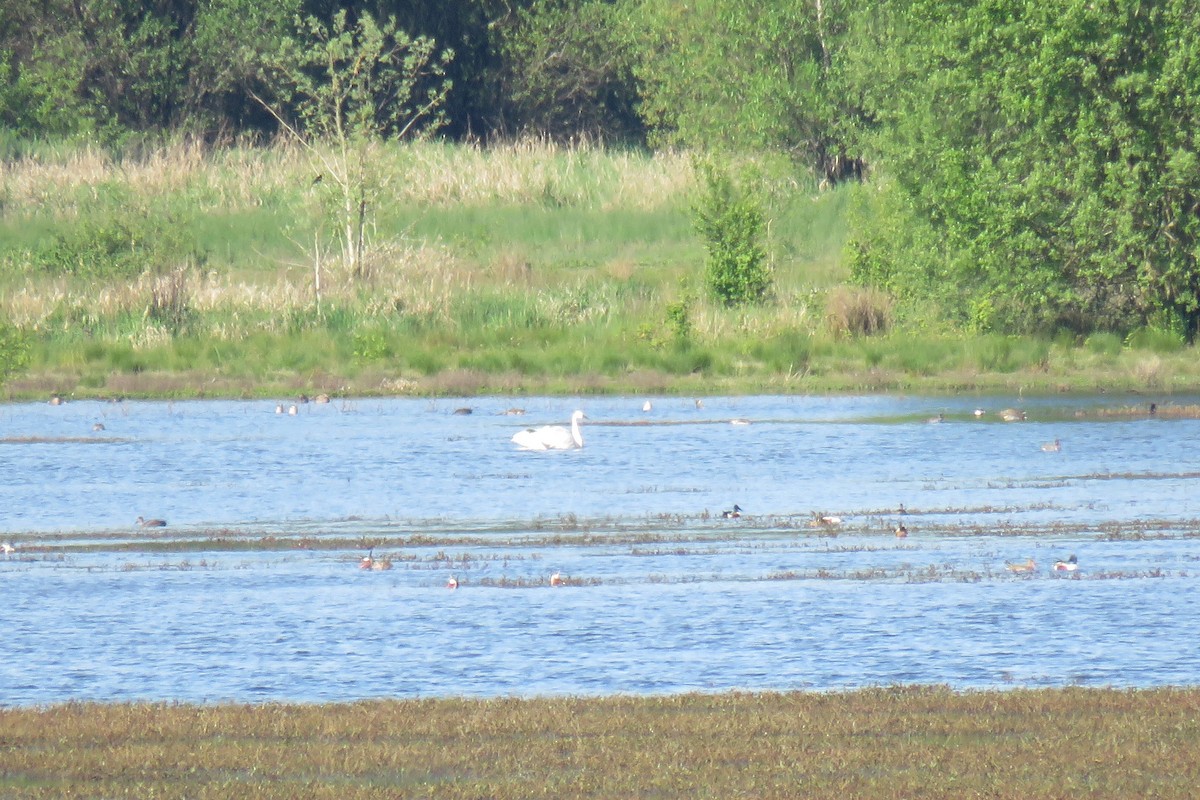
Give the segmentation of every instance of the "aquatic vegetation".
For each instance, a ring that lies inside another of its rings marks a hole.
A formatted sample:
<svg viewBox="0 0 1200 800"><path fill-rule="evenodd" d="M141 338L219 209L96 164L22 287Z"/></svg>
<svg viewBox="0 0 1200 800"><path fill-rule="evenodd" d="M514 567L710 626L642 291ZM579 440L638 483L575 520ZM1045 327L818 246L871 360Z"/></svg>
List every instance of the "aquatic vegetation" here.
<svg viewBox="0 0 1200 800"><path fill-rule="evenodd" d="M6 744L0 791L5 797L80 798L102 796L310 798L397 796L523 798L550 792L557 798L654 796L664 798L726 797L791 798L844 798L946 797L1051 798L1078 791L1095 798L1188 798L1200 782L1200 731L1194 723L1200 689L1172 688L1132 691L1075 688L957 693L936 685L826 693L721 693L652 697L384 700L328 705L65 704L34 708L0 708L0 735Z"/></svg>

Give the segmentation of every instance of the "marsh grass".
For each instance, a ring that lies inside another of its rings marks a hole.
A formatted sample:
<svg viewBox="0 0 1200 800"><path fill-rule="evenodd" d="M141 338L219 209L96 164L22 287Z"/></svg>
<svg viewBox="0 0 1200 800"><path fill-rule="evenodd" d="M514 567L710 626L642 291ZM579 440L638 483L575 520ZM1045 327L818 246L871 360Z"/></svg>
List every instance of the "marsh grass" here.
<svg viewBox="0 0 1200 800"><path fill-rule="evenodd" d="M0 708L1 795L13 798L155 797L162 798L323 798L416 797L428 798L629 797L690 798L1056 798L1066 796L1188 798L1200 782L1199 689L1168 688L1132 691L1081 688L956 692L932 685L824 693L734 693L653 697L377 700L331 705L66 704L39 708Z"/></svg>
<svg viewBox="0 0 1200 800"><path fill-rule="evenodd" d="M840 391L1182 391L1200 386L1200 367L1192 348L1145 331L1122 339L1100 333L1085 341L990 336L970 338L903 326L886 294L849 288L842 254L850 188L818 194L763 164L771 201L769 244L775 286L770 303L732 310L698 292L705 254L690 217L696 186L691 156L527 140L486 148L430 142L381 147L374 162L387 197L372 216L363 270L346 269L322 211L322 188L290 144L212 148L182 139L121 154L67 145L29 147L0 162L0 316L26 333L32 341L29 370L3 387L7 398L30 398L56 391L77 396L271 396L302 391L364 395L646 391L686 393Z"/></svg>

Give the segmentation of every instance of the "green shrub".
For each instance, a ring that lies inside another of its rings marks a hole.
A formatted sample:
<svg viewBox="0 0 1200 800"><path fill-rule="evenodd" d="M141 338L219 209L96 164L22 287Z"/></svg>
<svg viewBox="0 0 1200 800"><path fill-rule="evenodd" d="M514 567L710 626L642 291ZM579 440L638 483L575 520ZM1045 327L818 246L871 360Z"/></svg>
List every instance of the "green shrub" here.
<svg viewBox="0 0 1200 800"><path fill-rule="evenodd" d="M386 360L394 354L390 342L384 332L378 329L359 331L353 337L353 354L356 361L362 363Z"/></svg>
<svg viewBox="0 0 1200 800"><path fill-rule="evenodd" d="M1146 327L1131 332L1126 340L1126 344L1132 349L1145 350L1161 354L1176 353L1185 346L1185 339L1176 331L1150 327Z"/></svg>
<svg viewBox="0 0 1200 800"><path fill-rule="evenodd" d="M1097 355L1115 356L1120 354L1123 347L1123 343L1120 337L1116 334L1109 332L1095 333L1088 337L1085 344L1088 350Z"/></svg>
<svg viewBox="0 0 1200 800"><path fill-rule="evenodd" d="M29 358L29 344L25 335L15 327L0 320L0 384L9 376L18 372L27 365Z"/></svg>
<svg viewBox="0 0 1200 800"><path fill-rule="evenodd" d="M705 241L707 251L706 270L707 283L714 296L727 306L762 302L773 288L764 240L766 221L764 204L755 191L737 186L728 173L709 163L700 163L699 168L704 189L693 207L695 225Z"/></svg>

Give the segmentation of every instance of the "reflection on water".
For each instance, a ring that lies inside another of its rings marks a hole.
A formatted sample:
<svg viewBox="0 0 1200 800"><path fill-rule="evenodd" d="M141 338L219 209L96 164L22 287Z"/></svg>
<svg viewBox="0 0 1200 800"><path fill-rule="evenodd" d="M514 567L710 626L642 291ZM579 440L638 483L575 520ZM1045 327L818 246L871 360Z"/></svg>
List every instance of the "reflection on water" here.
<svg viewBox="0 0 1200 800"><path fill-rule="evenodd" d="M359 400L301 405L296 416L274 414L275 402L101 403L0 406L0 533L15 549L0 559L7 655L0 663L0 705L75 699L338 700L375 696L637 693L747 689L826 689L898 682L947 683L955 687L1196 684L1200 665L1195 641L1200 465L1198 421L1135 412L1143 400L1024 401L1027 422L1004 423L995 412L1018 401L993 402L977 417L978 400L879 397L857 398L742 397L657 399L643 412L643 398L414 400ZM587 412L582 451L522 453L509 440L523 426L565 423L576 406ZM371 544L394 565L389 571L359 571L358 561ZM1052 564L1074 552L1080 571L1055 574ZM137 516L166 518L165 529L135 528ZM1031 557L1038 567L1027 575L1005 568ZM741 519L720 518L736 502L744 510ZM891 533L901 520L911 534L903 540ZM842 518L838 525L814 524L820 515ZM499 413L523 405L524 417ZM551 589L554 571L568 583Z"/></svg>

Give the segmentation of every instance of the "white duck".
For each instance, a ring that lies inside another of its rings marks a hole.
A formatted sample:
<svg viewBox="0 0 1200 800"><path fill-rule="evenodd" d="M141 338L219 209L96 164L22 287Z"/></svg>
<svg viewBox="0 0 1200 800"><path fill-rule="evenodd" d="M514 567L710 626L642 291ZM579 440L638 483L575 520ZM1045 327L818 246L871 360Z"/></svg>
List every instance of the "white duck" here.
<svg viewBox="0 0 1200 800"><path fill-rule="evenodd" d="M571 416L571 426L569 430L562 426L544 426L535 429L531 428L520 431L511 438L523 450L565 450L582 448L584 442L580 430L580 421L587 418L582 410L576 410Z"/></svg>

